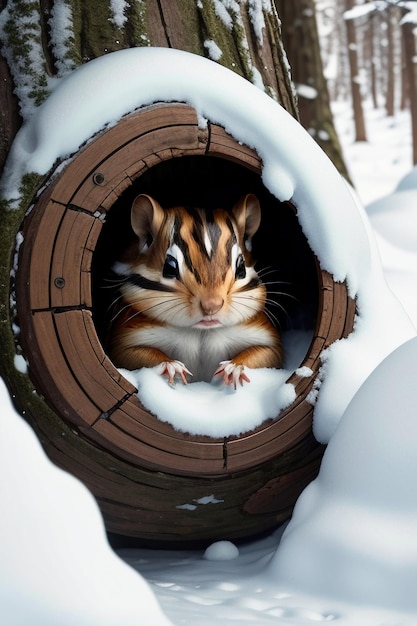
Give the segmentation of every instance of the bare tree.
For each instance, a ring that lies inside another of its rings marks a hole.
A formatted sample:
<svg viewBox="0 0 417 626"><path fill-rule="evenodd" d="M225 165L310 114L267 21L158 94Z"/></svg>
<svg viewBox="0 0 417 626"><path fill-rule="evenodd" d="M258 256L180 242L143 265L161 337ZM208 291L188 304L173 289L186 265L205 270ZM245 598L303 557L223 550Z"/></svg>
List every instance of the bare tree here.
<svg viewBox="0 0 417 626"><path fill-rule="evenodd" d="M410 107L412 128L413 162L413 164L417 164L417 66L415 62L416 51L415 34L414 36L415 24L406 20L406 14L402 26L405 57L405 69L408 86L408 94L410 103Z"/></svg>
<svg viewBox="0 0 417 626"><path fill-rule="evenodd" d="M350 79L355 130L355 141L367 141L364 112L363 110L358 57L358 48L356 34L355 23L353 19L346 19L347 40L348 46L348 53L350 72ZM346 11L352 10L355 5L355 0L345 0L345 5Z"/></svg>
<svg viewBox="0 0 417 626"><path fill-rule="evenodd" d="M387 52L386 57L386 91L385 106L387 115L391 117L394 115L395 109L395 54L394 31L395 26L394 21L394 14L393 7L388 7L386 13L386 23L387 27L386 32L386 48Z"/></svg>

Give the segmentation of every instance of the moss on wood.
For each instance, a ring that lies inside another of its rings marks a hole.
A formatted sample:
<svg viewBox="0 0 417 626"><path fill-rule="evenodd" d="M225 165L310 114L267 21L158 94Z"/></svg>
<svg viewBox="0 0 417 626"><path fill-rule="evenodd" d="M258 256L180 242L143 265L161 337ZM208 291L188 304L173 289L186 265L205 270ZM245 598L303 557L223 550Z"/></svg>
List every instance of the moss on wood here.
<svg viewBox="0 0 417 626"><path fill-rule="evenodd" d="M13 295L11 289L11 281L14 271L14 258L16 247L16 237L25 213L42 181L42 177L34 174L29 174L23 177L21 188L21 196L19 208L12 208L11 203L0 197L0 230L1 234L0 241L0 344L2 348L2 357L0 361L0 375L4 378L12 392L20 401L22 407L32 399L33 387L29 385L27 394L25 388L28 382L28 377L20 374L16 369L14 363L16 352L16 335L12 327L15 321L13 318L14 310Z"/></svg>
<svg viewBox="0 0 417 626"><path fill-rule="evenodd" d="M210 40L214 41L221 51L222 55L218 60L219 63L252 81L252 73L248 58L247 46L243 43L245 35L241 22L239 23L240 14L230 8L230 21L228 26L217 14L213 0L202 0L199 4L202 40ZM205 54L207 57L207 50Z"/></svg>
<svg viewBox="0 0 417 626"><path fill-rule="evenodd" d="M93 2L86 2L83 0L72 0L73 20L73 25L75 48L78 52L78 60L80 64L107 53L126 47L123 33L112 20L112 14L110 8L109 0L96 0Z"/></svg>
<svg viewBox="0 0 417 626"><path fill-rule="evenodd" d="M39 8L39 2L29 2L22 0L14 0L7 5L2 16L2 31L4 42L5 55L9 64L19 96L24 117L29 103L35 106L39 106L49 94L46 63L43 53L41 18Z"/></svg>
<svg viewBox="0 0 417 626"><path fill-rule="evenodd" d="M126 13L127 19L125 26L125 33L126 39L130 46L151 46L151 41L147 27L147 3L143 0L136 0L136 2L132 2L130 3Z"/></svg>

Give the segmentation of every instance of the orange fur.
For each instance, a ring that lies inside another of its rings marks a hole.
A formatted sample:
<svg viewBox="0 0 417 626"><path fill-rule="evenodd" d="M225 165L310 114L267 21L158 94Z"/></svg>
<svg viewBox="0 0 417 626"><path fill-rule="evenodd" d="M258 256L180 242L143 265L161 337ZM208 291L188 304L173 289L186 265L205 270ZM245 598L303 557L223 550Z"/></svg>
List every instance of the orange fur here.
<svg viewBox="0 0 417 626"><path fill-rule="evenodd" d="M132 206L132 226L139 240L127 251L122 261L125 280L121 287L121 305L112 328L109 346L110 355L117 366L133 369L156 366L164 362L184 363L183 381L188 367L195 376L193 380L210 380L222 360L239 369L237 376L241 382L248 379L243 373L243 365L252 368L282 366L283 352L279 334L265 313L266 289L254 270L248 244L260 224L260 208L256 197L250 194L238 203L231 214L219 208L208 215L203 210L178 207L163 210L157 202L148 196L139 196ZM222 372L224 380L228 385L232 380Z"/></svg>

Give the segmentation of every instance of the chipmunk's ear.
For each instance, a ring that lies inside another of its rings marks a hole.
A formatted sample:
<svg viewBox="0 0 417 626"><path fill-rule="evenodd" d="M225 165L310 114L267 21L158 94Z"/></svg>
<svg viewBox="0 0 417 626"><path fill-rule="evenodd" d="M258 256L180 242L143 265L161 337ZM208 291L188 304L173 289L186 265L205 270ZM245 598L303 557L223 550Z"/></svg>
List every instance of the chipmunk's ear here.
<svg viewBox="0 0 417 626"><path fill-rule="evenodd" d="M253 194L248 194L241 198L235 206L232 211L237 223L239 233L242 237L245 243L245 246L250 252L251 248L251 240L253 236L257 231L260 225L261 219L261 210L258 198Z"/></svg>
<svg viewBox="0 0 417 626"><path fill-rule="evenodd" d="M131 224L133 230L139 239L139 250L144 252L150 244L150 241L154 239L159 231L164 217L164 211L157 201L145 194L141 194L134 200L131 211Z"/></svg>

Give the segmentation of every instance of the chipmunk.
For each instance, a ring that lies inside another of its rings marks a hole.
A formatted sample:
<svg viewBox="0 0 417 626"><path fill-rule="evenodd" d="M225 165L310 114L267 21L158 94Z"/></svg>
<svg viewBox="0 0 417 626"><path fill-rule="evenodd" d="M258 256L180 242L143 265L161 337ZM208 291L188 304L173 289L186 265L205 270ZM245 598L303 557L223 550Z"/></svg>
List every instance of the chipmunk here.
<svg viewBox="0 0 417 626"><path fill-rule="evenodd" d="M231 212L222 209L208 210L178 206L164 210L157 201L148 195L141 194L134 200L131 212L131 225L138 239L112 268L121 278L119 309L110 334L109 353L116 366L132 370L152 366L173 385L176 374L187 385L187 375L193 375L195 381L209 381L215 376L221 376L226 385L250 382L244 368L280 368L283 360L283 351L279 334L265 313L266 289L254 268L251 258L251 239L260 226L261 211L256 195L248 194L237 203Z"/></svg>

